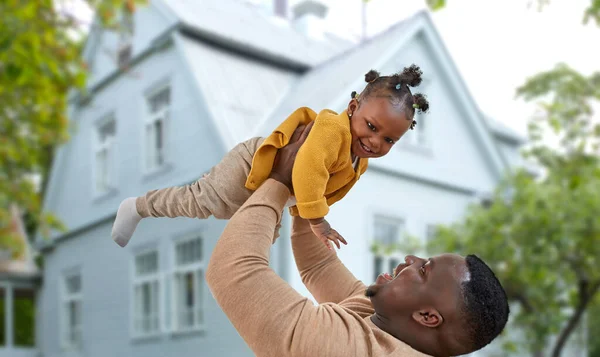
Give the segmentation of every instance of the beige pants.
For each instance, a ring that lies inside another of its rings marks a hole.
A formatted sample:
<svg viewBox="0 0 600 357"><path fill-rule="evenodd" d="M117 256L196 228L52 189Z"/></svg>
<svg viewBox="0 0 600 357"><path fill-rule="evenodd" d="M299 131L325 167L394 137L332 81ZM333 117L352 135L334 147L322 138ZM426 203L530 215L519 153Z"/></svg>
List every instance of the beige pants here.
<svg viewBox="0 0 600 357"><path fill-rule="evenodd" d="M205 219L211 216L220 219L230 219L251 195L253 191L246 189L245 183L250 171L253 157L256 151L265 139L257 137L248 140L237 145L223 158L221 162L212 168L209 173L190 185L153 190L137 198L136 207L139 214L143 217L184 217ZM278 238L279 221L275 233L274 239Z"/></svg>

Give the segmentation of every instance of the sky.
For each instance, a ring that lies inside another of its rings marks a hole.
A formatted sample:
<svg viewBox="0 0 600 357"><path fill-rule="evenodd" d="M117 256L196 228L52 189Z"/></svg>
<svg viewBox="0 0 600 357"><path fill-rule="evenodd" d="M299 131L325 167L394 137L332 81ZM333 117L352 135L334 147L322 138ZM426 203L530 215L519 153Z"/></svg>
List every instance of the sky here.
<svg viewBox="0 0 600 357"><path fill-rule="evenodd" d="M536 106L532 103L526 103L515 99L515 91L529 77L539 72L551 69L559 62L563 62L584 73L588 74L600 69L600 28L592 24L584 26L582 22L584 9L591 0L552 0L542 11L538 11L537 2L529 0L447 0L447 7L432 14L435 25L475 100L483 112L524 135L528 118L534 113ZM367 6L367 34L373 36L425 7L425 0L371 0ZM343 35L361 34L361 16L362 0L319 0L330 6L326 20L329 31ZM83 19L89 21L91 14L82 0L61 0ZM271 0L245 0L253 2L267 2ZM289 0L291 7L300 0Z"/></svg>

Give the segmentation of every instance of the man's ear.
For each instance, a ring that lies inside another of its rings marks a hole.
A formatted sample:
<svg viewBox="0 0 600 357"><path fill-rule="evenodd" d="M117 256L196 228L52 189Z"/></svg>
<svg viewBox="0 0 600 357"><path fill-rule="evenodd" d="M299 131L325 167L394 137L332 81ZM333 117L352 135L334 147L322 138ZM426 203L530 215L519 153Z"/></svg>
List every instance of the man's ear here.
<svg viewBox="0 0 600 357"><path fill-rule="evenodd" d="M415 311L412 315L413 319L418 323L426 327L434 328L440 326L443 322L443 318L437 310L433 308L426 308L428 309L423 309L419 311Z"/></svg>

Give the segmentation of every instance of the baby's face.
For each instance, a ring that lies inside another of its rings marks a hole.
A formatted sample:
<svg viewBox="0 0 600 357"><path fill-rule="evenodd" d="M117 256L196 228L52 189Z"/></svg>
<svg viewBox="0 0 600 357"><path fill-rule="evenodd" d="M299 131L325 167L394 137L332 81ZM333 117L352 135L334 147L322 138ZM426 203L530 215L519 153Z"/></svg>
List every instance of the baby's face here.
<svg viewBox="0 0 600 357"><path fill-rule="evenodd" d="M407 119L405 111L392 106L387 98L383 98L372 97L364 100L358 108L354 100L349 104L348 113L353 113L350 122L350 126L352 137L351 149L353 154L361 158L377 158L386 155L394 144L409 130L412 120Z"/></svg>

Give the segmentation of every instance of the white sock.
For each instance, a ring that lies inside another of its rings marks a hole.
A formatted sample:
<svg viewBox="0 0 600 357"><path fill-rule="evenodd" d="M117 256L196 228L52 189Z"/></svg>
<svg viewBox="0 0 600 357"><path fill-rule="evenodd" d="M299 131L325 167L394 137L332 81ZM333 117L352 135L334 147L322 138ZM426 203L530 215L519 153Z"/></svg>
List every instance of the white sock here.
<svg viewBox="0 0 600 357"><path fill-rule="evenodd" d="M131 238L139 222L142 218L138 213L136 207L136 197L130 197L124 200L123 200L118 209L115 221L112 230L112 238L116 243L122 247L126 246Z"/></svg>

